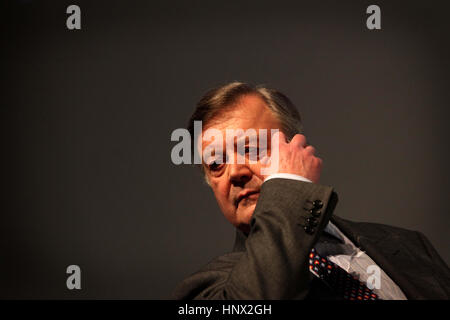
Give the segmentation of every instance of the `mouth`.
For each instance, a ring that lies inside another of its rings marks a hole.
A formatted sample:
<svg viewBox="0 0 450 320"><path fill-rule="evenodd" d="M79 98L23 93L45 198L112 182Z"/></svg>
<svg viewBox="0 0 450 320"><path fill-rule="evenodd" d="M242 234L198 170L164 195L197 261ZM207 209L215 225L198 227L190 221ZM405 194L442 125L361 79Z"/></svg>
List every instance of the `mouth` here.
<svg viewBox="0 0 450 320"><path fill-rule="evenodd" d="M238 207L241 201L244 200L255 200L258 198L259 194L259 190L245 190L240 193L239 194L235 201L235 206Z"/></svg>

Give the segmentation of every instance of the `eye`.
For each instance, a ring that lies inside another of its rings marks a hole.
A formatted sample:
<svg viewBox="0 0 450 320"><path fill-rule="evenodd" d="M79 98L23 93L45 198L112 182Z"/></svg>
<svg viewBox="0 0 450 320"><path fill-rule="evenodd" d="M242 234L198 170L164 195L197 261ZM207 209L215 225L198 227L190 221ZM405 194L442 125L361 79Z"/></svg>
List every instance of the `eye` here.
<svg viewBox="0 0 450 320"><path fill-rule="evenodd" d="M228 157L226 154L220 155L222 154L216 154L205 161L205 166L207 170L215 174L215 175L220 174L225 166L226 162L227 164Z"/></svg>
<svg viewBox="0 0 450 320"><path fill-rule="evenodd" d="M223 164L220 164L215 161L214 161L208 165L209 170L212 171L216 171L220 170L220 169Z"/></svg>
<svg viewBox="0 0 450 320"><path fill-rule="evenodd" d="M211 159L211 160L207 166L207 167L209 171L217 173L221 171L225 164L227 159L227 158L225 155L224 159Z"/></svg>
<svg viewBox="0 0 450 320"><path fill-rule="evenodd" d="M258 153L258 147L246 146L245 148L245 152L249 157L251 159L257 159Z"/></svg>

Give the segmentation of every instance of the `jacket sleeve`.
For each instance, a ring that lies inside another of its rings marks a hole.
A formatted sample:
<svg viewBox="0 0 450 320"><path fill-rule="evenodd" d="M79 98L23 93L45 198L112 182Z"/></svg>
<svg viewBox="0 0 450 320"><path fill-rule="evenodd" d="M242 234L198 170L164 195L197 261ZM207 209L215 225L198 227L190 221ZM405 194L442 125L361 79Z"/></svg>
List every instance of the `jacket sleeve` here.
<svg viewBox="0 0 450 320"><path fill-rule="evenodd" d="M180 284L173 295L177 299L304 299L308 292L310 277L308 266L309 253L331 216L337 201L337 196L331 187L294 180L274 178L263 183L258 201L251 222L250 232L245 242L245 250L241 253L232 253L218 258L201 271L193 275Z"/></svg>

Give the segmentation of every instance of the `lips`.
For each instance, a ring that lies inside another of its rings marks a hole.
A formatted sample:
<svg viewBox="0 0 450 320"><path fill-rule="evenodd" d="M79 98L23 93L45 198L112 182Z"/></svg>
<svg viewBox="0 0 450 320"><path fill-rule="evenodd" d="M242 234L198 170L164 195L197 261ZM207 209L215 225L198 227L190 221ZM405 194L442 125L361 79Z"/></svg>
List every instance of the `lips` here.
<svg viewBox="0 0 450 320"><path fill-rule="evenodd" d="M259 190L244 190L239 193L238 196L235 201L235 206L237 207L241 201L242 200L244 199L255 198L255 196L253 198L252 195L255 195L259 194Z"/></svg>

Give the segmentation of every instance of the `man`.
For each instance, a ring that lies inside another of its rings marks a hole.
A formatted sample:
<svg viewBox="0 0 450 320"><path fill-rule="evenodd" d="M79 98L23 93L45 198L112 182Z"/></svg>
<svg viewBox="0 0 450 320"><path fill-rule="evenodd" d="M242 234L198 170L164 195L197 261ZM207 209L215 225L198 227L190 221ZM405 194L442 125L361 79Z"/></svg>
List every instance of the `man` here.
<svg viewBox="0 0 450 320"><path fill-rule="evenodd" d="M174 293L175 299L346 299L355 300L384 299L448 299L450 295L450 273L448 267L429 242L421 233L379 224L350 222L332 214L339 198L332 187L319 184L322 160L315 156L315 149L307 143L303 135L300 115L289 99L278 91L236 82L209 91L200 101L189 123L189 130L193 137L194 121L202 121L203 132L213 128L225 136L229 129L280 130L279 134L275 134L269 147L278 142L278 168L273 174L262 174L267 158L258 157L257 161L249 161L248 154L245 163L222 161L238 151L233 144L231 150L226 143L223 152L217 152L223 159L203 159L204 174L226 219L236 227L236 239L233 251L217 258L178 285ZM203 138L192 142L203 154L210 143ZM247 138L245 147L246 153L253 147Z"/></svg>

